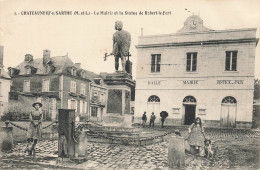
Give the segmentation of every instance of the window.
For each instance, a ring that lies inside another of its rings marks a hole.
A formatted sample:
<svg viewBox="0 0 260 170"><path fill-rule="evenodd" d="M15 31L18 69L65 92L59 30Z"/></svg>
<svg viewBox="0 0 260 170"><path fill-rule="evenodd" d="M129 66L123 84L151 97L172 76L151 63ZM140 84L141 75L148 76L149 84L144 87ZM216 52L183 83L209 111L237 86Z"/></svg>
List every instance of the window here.
<svg viewBox="0 0 260 170"><path fill-rule="evenodd" d="M50 81L49 79L43 79L42 90L44 92L48 92L49 91Z"/></svg>
<svg viewBox="0 0 260 170"><path fill-rule="evenodd" d="M196 104L196 99L192 96L186 96L183 101L184 104Z"/></svg>
<svg viewBox="0 0 260 170"><path fill-rule="evenodd" d="M187 53L187 57L186 70L188 72L196 71L197 63L197 53Z"/></svg>
<svg viewBox="0 0 260 170"><path fill-rule="evenodd" d="M222 105L223 103L226 104L236 104L237 102L235 98L231 96L229 96L225 97L222 101Z"/></svg>
<svg viewBox="0 0 260 170"><path fill-rule="evenodd" d="M102 93L100 95L100 102L105 102L105 95L106 94Z"/></svg>
<svg viewBox="0 0 260 170"><path fill-rule="evenodd" d="M30 80L24 80L24 89L23 87L24 92L30 92Z"/></svg>
<svg viewBox="0 0 260 170"><path fill-rule="evenodd" d="M160 98L158 96L154 95L153 95L148 98L148 102L160 102Z"/></svg>
<svg viewBox="0 0 260 170"><path fill-rule="evenodd" d="M68 102L68 109L75 109L75 112L77 112L77 100L73 99L69 99Z"/></svg>
<svg viewBox="0 0 260 170"><path fill-rule="evenodd" d="M85 72L83 70L81 73L81 78L85 78L86 76L85 77Z"/></svg>
<svg viewBox="0 0 260 170"><path fill-rule="evenodd" d="M28 66L26 69L26 74L31 74L31 70Z"/></svg>
<svg viewBox="0 0 260 170"><path fill-rule="evenodd" d="M97 107L91 107L91 116L93 117L97 117Z"/></svg>
<svg viewBox="0 0 260 170"><path fill-rule="evenodd" d="M87 102L80 100L80 113L87 113Z"/></svg>
<svg viewBox="0 0 260 170"><path fill-rule="evenodd" d="M70 92L75 93L76 93L76 82L75 81L71 81L70 84Z"/></svg>
<svg viewBox="0 0 260 170"><path fill-rule="evenodd" d="M225 71L237 71L237 51L226 51L226 58L225 67Z"/></svg>
<svg viewBox="0 0 260 170"><path fill-rule="evenodd" d="M151 57L151 72L160 72L161 58L161 54L152 54Z"/></svg>
<svg viewBox="0 0 260 170"><path fill-rule="evenodd" d="M80 90L80 94L81 94L85 95L86 89L86 85L82 83L81 82Z"/></svg>
<svg viewBox="0 0 260 170"><path fill-rule="evenodd" d="M74 68L72 68L71 71L71 75L76 76L77 74L77 70Z"/></svg>

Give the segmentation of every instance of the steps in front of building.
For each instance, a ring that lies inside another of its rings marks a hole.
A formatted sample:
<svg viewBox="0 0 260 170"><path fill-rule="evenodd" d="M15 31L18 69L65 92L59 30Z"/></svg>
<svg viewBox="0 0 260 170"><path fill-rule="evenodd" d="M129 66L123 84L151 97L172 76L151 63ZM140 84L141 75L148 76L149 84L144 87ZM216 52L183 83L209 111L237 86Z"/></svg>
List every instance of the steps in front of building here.
<svg viewBox="0 0 260 170"><path fill-rule="evenodd" d="M117 127L93 126L89 126L88 129L91 130L87 132L87 136L88 142L92 142L105 143L113 144L134 145L148 145L160 142L164 141L163 137L154 138L154 133L150 132L145 132L140 129L133 127L129 128L128 126L127 128L121 127Z"/></svg>

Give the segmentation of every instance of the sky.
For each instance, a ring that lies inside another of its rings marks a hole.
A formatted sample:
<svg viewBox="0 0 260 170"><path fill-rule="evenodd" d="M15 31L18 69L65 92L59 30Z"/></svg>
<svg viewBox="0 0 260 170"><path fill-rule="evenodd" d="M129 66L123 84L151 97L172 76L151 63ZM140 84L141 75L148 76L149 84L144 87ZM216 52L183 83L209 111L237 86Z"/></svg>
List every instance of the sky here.
<svg viewBox="0 0 260 170"><path fill-rule="evenodd" d="M175 0L101 0L72 0L4 0L0 0L0 45L4 47L4 68L15 67L24 60L24 54L32 54L35 58L42 58L44 49L50 49L52 57L68 55L74 63L81 63L82 68L96 73L103 72L114 72L114 57L108 57L107 62L103 59L105 52L110 53L112 50L112 36L115 31L114 26L115 21L120 20L124 23L123 29L129 31L132 39L130 49L131 57L130 59L133 63L133 72L134 78L136 73L136 58L137 50L135 47L138 43L138 38L141 34L141 28L143 28L143 35L170 34L175 33L182 28L186 19L193 14L200 16L204 22L204 26L214 30L253 28L257 28L256 38L260 37L260 0L252 0L248 1L244 0L185 0L181 1ZM256 48L256 58L255 77L260 79L260 43ZM31 11L50 11L55 13L55 15L23 15ZM140 12L146 13L144 11L166 11L168 15L141 15ZM110 15L95 15L101 11L108 12ZM75 11L84 12L84 15L74 15ZM71 11L72 15L60 15L62 12L66 14L69 13L63 11ZM125 15L119 15L121 11ZM87 13L93 13L88 16Z"/></svg>

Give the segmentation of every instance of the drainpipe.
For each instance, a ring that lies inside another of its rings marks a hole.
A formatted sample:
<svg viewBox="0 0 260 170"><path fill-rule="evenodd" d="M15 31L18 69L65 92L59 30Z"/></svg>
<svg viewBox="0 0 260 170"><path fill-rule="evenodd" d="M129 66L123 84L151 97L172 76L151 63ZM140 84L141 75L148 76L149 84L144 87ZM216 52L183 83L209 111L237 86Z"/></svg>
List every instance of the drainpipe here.
<svg viewBox="0 0 260 170"><path fill-rule="evenodd" d="M60 99L61 103L60 108L63 109L63 82L64 76L62 75L61 74L59 82L60 86L59 87L60 95Z"/></svg>

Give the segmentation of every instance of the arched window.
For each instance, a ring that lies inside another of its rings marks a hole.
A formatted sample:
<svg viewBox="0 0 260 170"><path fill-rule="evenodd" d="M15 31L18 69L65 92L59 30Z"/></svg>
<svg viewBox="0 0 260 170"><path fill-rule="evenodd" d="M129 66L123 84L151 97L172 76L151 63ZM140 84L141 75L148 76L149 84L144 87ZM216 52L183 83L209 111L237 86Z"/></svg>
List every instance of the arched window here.
<svg viewBox="0 0 260 170"><path fill-rule="evenodd" d="M186 96L183 101L183 103L187 103L194 104L196 103L196 99L192 96Z"/></svg>
<svg viewBox="0 0 260 170"><path fill-rule="evenodd" d="M148 98L148 102L160 102L160 98L158 96L154 95L153 95Z"/></svg>
<svg viewBox="0 0 260 170"><path fill-rule="evenodd" d="M237 102L235 98L231 96L229 96L225 97L222 101L222 104L236 104Z"/></svg>

